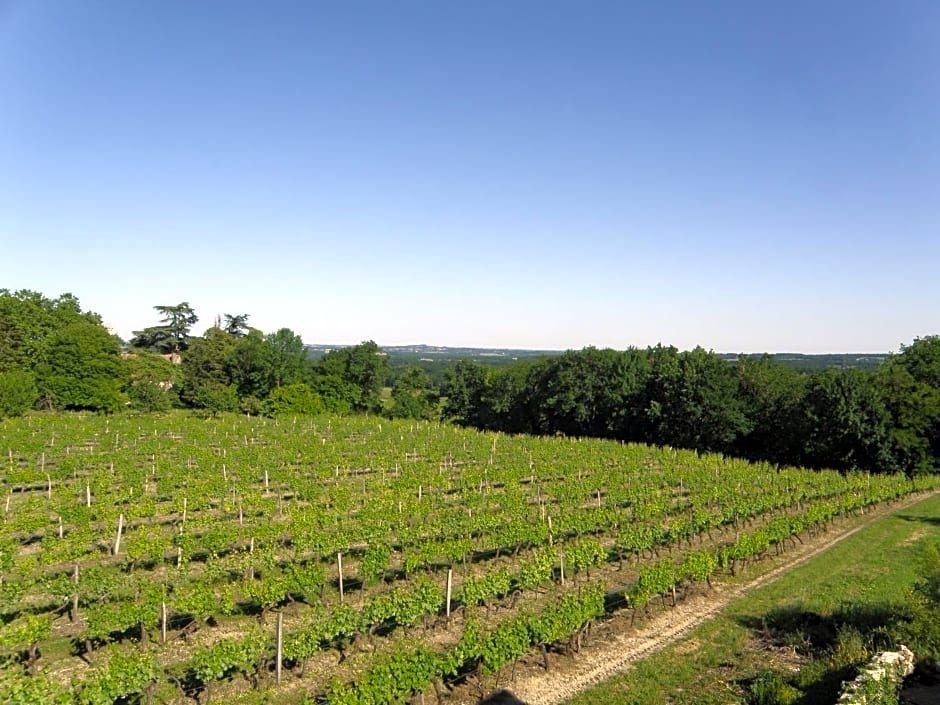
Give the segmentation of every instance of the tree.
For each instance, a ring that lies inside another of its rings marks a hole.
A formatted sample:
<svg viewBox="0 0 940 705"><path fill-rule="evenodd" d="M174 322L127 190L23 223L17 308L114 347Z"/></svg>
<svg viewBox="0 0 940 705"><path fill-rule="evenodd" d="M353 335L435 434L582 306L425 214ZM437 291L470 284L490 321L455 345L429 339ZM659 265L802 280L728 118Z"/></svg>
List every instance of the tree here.
<svg viewBox="0 0 940 705"><path fill-rule="evenodd" d="M123 404L124 398L121 391L127 381L126 372L120 357L120 347L118 341L101 326L86 322L78 322L66 326L53 334L48 342L44 361L37 366L37 380L41 398L46 405L59 409L83 409L114 412Z"/></svg>
<svg viewBox="0 0 940 705"><path fill-rule="evenodd" d="M897 363L903 366L918 384L918 394L927 397L920 402L922 407L921 412L934 419L933 423L922 431L929 444L931 457L928 462L933 467L940 465L940 422L931 409L935 403L934 398L940 394L940 336L935 335L917 339L909 346L902 346L901 352L897 357ZM927 393L926 387L933 391Z"/></svg>
<svg viewBox="0 0 940 705"><path fill-rule="evenodd" d="M361 394L361 390L356 386L346 381L341 376L330 374L315 374L311 380L310 385L320 398L324 406L324 411L339 414L347 414L358 405Z"/></svg>
<svg viewBox="0 0 940 705"><path fill-rule="evenodd" d="M485 423L485 413L483 400L487 384L487 369L481 364L471 359L462 359L446 373L443 393L446 398L443 412L446 417L461 425L483 427Z"/></svg>
<svg viewBox="0 0 940 705"><path fill-rule="evenodd" d="M207 330L203 337L193 339L182 361L181 370L182 375L180 397L188 405L217 413L225 411L236 411L238 407L237 386L232 382L227 365L227 360L236 343L234 338L219 328L214 327Z"/></svg>
<svg viewBox="0 0 940 705"><path fill-rule="evenodd" d="M674 348L664 348L660 346L647 352L652 361L648 394L647 414L653 441L662 444L707 451L725 451L731 448L737 438L750 429L738 392L736 375L730 365L713 353L699 347L678 355Z"/></svg>
<svg viewBox="0 0 940 705"><path fill-rule="evenodd" d="M0 372L0 418L19 416L32 408L38 397L38 392L33 374L25 369L13 369L6 372Z"/></svg>
<svg viewBox="0 0 940 705"><path fill-rule="evenodd" d="M750 458L767 460L778 463L795 463L803 454L803 444L806 434L802 403L806 387L807 375L774 362L770 356L765 355L758 359L745 355L740 355L735 369L738 382L738 393L750 425L750 431L738 439L735 445L736 451Z"/></svg>
<svg viewBox="0 0 940 705"><path fill-rule="evenodd" d="M265 336L269 357L268 364L271 372L272 382L275 387L297 383L303 381L307 361L306 348L300 336L296 334L289 328L282 328L277 331Z"/></svg>
<svg viewBox="0 0 940 705"><path fill-rule="evenodd" d="M270 349L260 331L253 329L243 337L234 336L226 330L226 333L235 339L234 344L230 347L225 360L225 367L231 381L237 388L239 398L252 397L263 400L277 385L271 370L272 355Z"/></svg>
<svg viewBox="0 0 940 705"><path fill-rule="evenodd" d="M248 330L247 322L249 317L249 314L224 314L225 323L224 328L225 332L236 337L240 337L246 334Z"/></svg>
<svg viewBox="0 0 940 705"><path fill-rule="evenodd" d="M894 356L877 370L874 381L879 395L884 402L891 419L889 429L892 457L898 468L910 475L931 471L938 463L932 447L932 442L940 421L940 390L914 377L909 368L898 356Z"/></svg>
<svg viewBox="0 0 940 705"><path fill-rule="evenodd" d="M360 391L359 398L354 405L355 411L381 411L381 392L384 380L388 372L388 361L385 353L381 351L375 342L367 341L353 347L332 351L322 358L318 367L321 374L340 376L343 380L356 386Z"/></svg>
<svg viewBox="0 0 940 705"><path fill-rule="evenodd" d="M142 411L165 411L178 402L178 387L180 379L180 367L160 355L141 350L123 357L123 363L130 381L126 391L132 408Z"/></svg>
<svg viewBox="0 0 940 705"><path fill-rule="evenodd" d="M832 468L840 470L860 469L875 472L886 472L892 470L891 445L889 433L890 415L874 384L872 375L858 370L846 369L842 370L827 370L813 375L809 381L803 407L808 426L806 443L807 463L818 468Z"/></svg>
<svg viewBox="0 0 940 705"><path fill-rule="evenodd" d="M534 363L526 361L511 365L503 369L495 370L488 376L485 393L482 399L483 409L481 416L486 421L485 428L513 433L535 433L535 422L537 415L530 402L532 382L539 374L544 361Z"/></svg>
<svg viewBox="0 0 940 705"><path fill-rule="evenodd" d="M614 438L626 438L638 435L646 373L645 354L635 349L625 352L589 347L579 351L569 351L559 357L548 359L541 368L542 373L533 377L534 387L529 386L530 402L537 419L536 432Z"/></svg>
<svg viewBox="0 0 940 705"><path fill-rule="evenodd" d="M909 371L915 380L922 382L936 389L940 389L940 336L935 335L915 339L911 346L902 346L897 361Z"/></svg>
<svg viewBox="0 0 940 705"><path fill-rule="evenodd" d="M77 298L71 294L63 294L55 299L50 299L39 293L28 290L20 290L13 293L6 289L0 289L0 372L16 369L33 370L41 360L50 337L58 330L72 323L83 322L97 325L101 323L100 315L90 312L82 312Z"/></svg>
<svg viewBox="0 0 940 705"><path fill-rule="evenodd" d="M431 382L427 373L419 367L409 366L397 380L392 390L392 404L388 414L393 418L428 419L434 417L439 396L435 389L431 389Z"/></svg>
<svg viewBox="0 0 940 705"><path fill-rule="evenodd" d="M163 325L146 328L141 331L134 331L134 338L129 342L132 347L145 349L160 354L178 354L189 347L189 330L199 320L192 308L186 301L174 306L154 306L155 310L163 315L161 321Z"/></svg>

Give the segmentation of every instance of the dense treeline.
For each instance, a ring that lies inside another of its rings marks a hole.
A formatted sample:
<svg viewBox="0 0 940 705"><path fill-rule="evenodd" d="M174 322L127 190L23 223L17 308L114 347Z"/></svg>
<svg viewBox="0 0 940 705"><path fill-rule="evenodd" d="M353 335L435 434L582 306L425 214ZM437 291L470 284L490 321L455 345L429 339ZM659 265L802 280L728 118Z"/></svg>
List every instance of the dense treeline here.
<svg viewBox="0 0 940 705"><path fill-rule="evenodd" d="M332 352L316 361L309 360L302 338L286 327L269 335L248 326L248 315L227 315L213 324L202 337L190 335L198 317L188 304L154 307L162 317L160 324L138 331L126 346L102 326L100 315L82 311L77 299L68 293L53 300L32 291L9 292L0 288L0 417L18 415L30 409L114 411L125 408L152 412L180 406L217 412L232 411L263 413L377 412L385 408L380 398L389 363L374 341ZM407 404L406 386L397 391L404 402L391 404L387 413L405 415L402 403Z"/></svg>
<svg viewBox="0 0 940 705"><path fill-rule="evenodd" d="M684 352L666 346L622 351L591 348L496 368L465 359L450 369L441 385L416 365L392 372L386 355L371 341L309 359L302 338L286 327L268 335L248 325L248 314L225 315L198 337L190 334L199 317L187 303L154 307L161 317L159 324L137 331L127 346L106 331L98 314L82 311L77 299L68 293L52 300L34 292L0 290L0 416L16 415L31 409L80 409L111 412L126 408L152 412L179 406L215 412L238 411L254 414L369 412L404 418L443 418L468 426L514 433L600 437L728 453L785 464L877 471L900 470L912 474L934 470L940 457L940 337L919 338L871 372L853 369L804 372L771 361L742 355L734 364L702 348ZM383 390L392 380L391 396L383 398Z"/></svg>
<svg viewBox="0 0 940 705"><path fill-rule="evenodd" d="M918 339L873 372L852 369L819 371L809 375L775 363L769 358L741 357L733 365L700 348L682 353L670 346L620 351L590 348L502 370L489 369L473 361L461 361L447 377L445 415L459 423L487 429L521 433L593 436L729 453L781 463L841 469L902 470L910 474L934 470L940 457L940 336Z"/></svg>

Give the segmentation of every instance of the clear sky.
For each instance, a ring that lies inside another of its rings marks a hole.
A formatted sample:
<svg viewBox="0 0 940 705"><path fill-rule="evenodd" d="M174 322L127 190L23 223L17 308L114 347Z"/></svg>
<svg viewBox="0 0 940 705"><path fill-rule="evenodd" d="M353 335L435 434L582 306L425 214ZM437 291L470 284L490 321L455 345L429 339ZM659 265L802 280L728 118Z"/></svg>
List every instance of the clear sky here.
<svg viewBox="0 0 940 705"><path fill-rule="evenodd" d="M885 352L940 330L940 3L935 0L756 1L295 0L0 0L0 287L73 294L126 337L158 321L152 307L188 301L198 312L198 334L219 314L250 313L250 323L267 332L287 326L310 342L457 345L555 349L663 344L720 351Z"/></svg>

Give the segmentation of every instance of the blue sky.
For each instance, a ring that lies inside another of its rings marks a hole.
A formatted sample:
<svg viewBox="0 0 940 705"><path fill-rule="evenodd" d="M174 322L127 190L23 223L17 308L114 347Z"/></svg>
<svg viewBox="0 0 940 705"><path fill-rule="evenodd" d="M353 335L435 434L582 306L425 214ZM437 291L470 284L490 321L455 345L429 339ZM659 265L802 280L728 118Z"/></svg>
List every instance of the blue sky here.
<svg viewBox="0 0 940 705"><path fill-rule="evenodd" d="M0 0L0 287L75 294L123 335L158 322L152 307L187 301L197 310L200 334L217 314L246 313L265 332L289 326L308 342L459 345L553 349L664 344L724 351L887 351L940 330L940 7L934 0L825 2L375 1Z"/></svg>

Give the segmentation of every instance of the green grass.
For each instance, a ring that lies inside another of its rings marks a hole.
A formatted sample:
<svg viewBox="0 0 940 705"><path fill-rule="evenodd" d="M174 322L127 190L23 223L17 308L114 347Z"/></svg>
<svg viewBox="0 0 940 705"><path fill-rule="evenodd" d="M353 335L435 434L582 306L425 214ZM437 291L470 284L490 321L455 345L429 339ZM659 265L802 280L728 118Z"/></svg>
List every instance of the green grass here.
<svg viewBox="0 0 940 705"><path fill-rule="evenodd" d="M899 610L918 574L924 548L928 542L940 543L940 496L935 496L892 514L850 537L811 562L728 606L719 616L694 631L689 637L640 663L630 671L570 700L570 705L657 705L704 705L747 702L748 683L768 669L779 672L804 693L795 702L801 705L835 702L841 680L854 676L853 664L865 655L865 646L891 640L880 628Z"/></svg>

